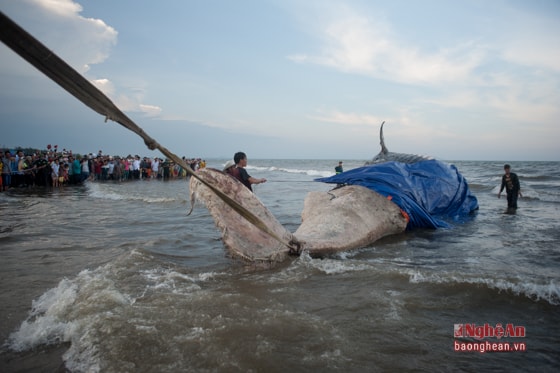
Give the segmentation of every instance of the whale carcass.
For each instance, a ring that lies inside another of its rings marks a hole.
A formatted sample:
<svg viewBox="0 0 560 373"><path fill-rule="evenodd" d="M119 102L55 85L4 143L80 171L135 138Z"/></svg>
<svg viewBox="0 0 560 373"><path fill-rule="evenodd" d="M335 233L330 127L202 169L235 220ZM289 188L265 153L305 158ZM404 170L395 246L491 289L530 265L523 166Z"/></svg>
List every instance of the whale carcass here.
<svg viewBox="0 0 560 373"><path fill-rule="evenodd" d="M425 156L391 152L387 149L384 140L382 123L380 131L380 138L381 152L363 166L331 177L316 179L318 181L340 185L360 185L377 192L389 198L409 216L408 229L419 228L450 228L454 222L462 223L474 216L473 212L478 211L478 202L476 198L470 191L467 181L454 165Z"/></svg>
<svg viewBox="0 0 560 373"><path fill-rule="evenodd" d="M253 262L278 262L284 260L291 254L298 253L304 250L313 255L323 254L363 247L387 235L403 232L408 222L399 207L378 193L362 186L352 185L337 188L327 192L315 191L308 194L305 200L302 215L302 223L293 235L283 227L272 214L252 192L236 179L218 170L207 168L198 171L198 177L216 186L261 219L274 234L264 232L246 219L216 195L196 178L191 178L190 183L191 204L198 200L205 204L221 232L224 244L231 255Z"/></svg>
<svg viewBox="0 0 560 373"><path fill-rule="evenodd" d="M305 198L301 224L294 233L287 231L253 193L233 177L214 169L202 169L197 174L198 178L190 178L191 203L198 199L206 205L222 234L224 244L232 255L254 262L276 262L284 260L291 253L298 253L304 250L315 256L365 247L385 236L404 232L408 228L422 227L431 228L449 227L445 220L458 220L472 213L478 207L476 199L470 192L466 181L452 165L422 157L409 156L405 154L388 152L383 140L383 126L380 135L382 149L375 163L326 178L315 180L338 185L328 192L319 191L311 192ZM273 233L267 233L247 220L204 185L200 179L215 186L257 216ZM400 163L391 159L398 158Z"/></svg>

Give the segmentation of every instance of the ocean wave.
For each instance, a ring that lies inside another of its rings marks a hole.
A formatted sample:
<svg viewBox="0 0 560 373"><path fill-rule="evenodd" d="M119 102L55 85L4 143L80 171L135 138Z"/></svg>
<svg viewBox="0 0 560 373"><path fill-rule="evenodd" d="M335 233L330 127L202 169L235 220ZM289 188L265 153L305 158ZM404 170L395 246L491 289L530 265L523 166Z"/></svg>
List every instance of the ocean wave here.
<svg viewBox="0 0 560 373"><path fill-rule="evenodd" d="M123 188L116 190L112 190L108 188L105 188L97 183L87 183L88 195L93 198L120 201L136 201L148 203L161 203L178 202L185 203L186 199L179 199L172 197L157 197L146 195L131 193L128 188Z"/></svg>
<svg viewBox="0 0 560 373"><path fill-rule="evenodd" d="M59 282L58 286L47 291L36 300L32 301L32 309L27 319L23 322L18 330L10 335L9 339L11 348L16 351L21 351L33 348L39 345L46 345L63 342L69 342L84 326L88 321L90 315L102 309L110 309L133 303L133 298L119 290L109 275L114 269L111 263L93 270L83 270L73 279L64 278Z"/></svg>
<svg viewBox="0 0 560 373"><path fill-rule="evenodd" d="M366 262L348 259L347 258L344 253L338 253L336 258L323 258L319 259L311 257L308 252L304 251L293 265L287 269L286 274L292 276L294 271L297 272L302 272L301 269L306 268L303 272L308 275L312 274L309 270L317 271L329 275L344 274L342 273L365 271L371 270L375 268L375 266Z"/></svg>
<svg viewBox="0 0 560 373"><path fill-rule="evenodd" d="M285 168L281 167L269 166L265 167L261 166L247 166L246 169L252 169L257 171L270 172L278 172L283 173L298 174L307 175L315 177L327 177L331 176L335 173L331 171L312 169Z"/></svg>
<svg viewBox="0 0 560 373"><path fill-rule="evenodd" d="M70 349L64 355L67 367L72 371L101 371L93 368L101 366L95 357L99 355L96 349L104 343L98 337L116 319L127 319L129 314L134 314L135 307L143 307L150 298L174 295L183 296L201 290L200 283L210 281L221 274L214 272L205 272L192 275L180 272L171 268L163 268L159 267L130 272L127 268L137 268L153 262L154 258L137 250L133 250L111 262L95 269L87 269L82 271L72 279L65 278L60 281L57 286L48 290L32 303L32 308L28 316L16 331L10 334L6 344L9 349L18 352L30 350L43 345L47 346L67 342L71 343ZM149 323L140 323L134 327L150 327Z"/></svg>
<svg viewBox="0 0 560 373"><path fill-rule="evenodd" d="M476 183L469 183L469 188L474 192L479 192L491 190L495 189L496 188L491 185Z"/></svg>
<svg viewBox="0 0 560 373"><path fill-rule="evenodd" d="M165 290L175 294L187 295L202 289L198 283L209 281L220 274L213 272L203 273L199 273L195 275L190 275L182 273L169 269L157 268L159 269L150 269L141 271L142 276L145 278L147 283L143 293L133 301L143 298L149 291L156 291Z"/></svg>
<svg viewBox="0 0 560 373"><path fill-rule="evenodd" d="M333 172L323 170L307 169L299 169L281 168L276 169L280 172L299 174L303 174L315 177L326 177L331 176L335 173Z"/></svg>
<svg viewBox="0 0 560 373"><path fill-rule="evenodd" d="M21 324L20 328L9 336L7 343L10 349L20 352L21 351L29 350L39 345L50 345L69 341L73 330L76 325L72 322L67 320L65 315L75 301L78 293L78 284L73 281L67 279L63 279L56 288L50 289L37 300L32 302L32 308L27 319Z"/></svg>
<svg viewBox="0 0 560 373"><path fill-rule="evenodd" d="M306 262L307 266L328 275L339 274L351 272L372 270L372 265L366 263L354 261L341 260L329 259L314 259Z"/></svg>
<svg viewBox="0 0 560 373"><path fill-rule="evenodd" d="M538 175L523 174L519 174L520 179L523 181L523 180L532 182L537 181L550 181L550 183L545 183L548 185L557 185L560 181L558 177L550 174Z"/></svg>
<svg viewBox="0 0 560 373"><path fill-rule="evenodd" d="M538 191L532 188L528 187L525 187L521 189L523 197L519 198L521 199L532 200L542 200L541 196ZM497 195L500 191L500 187L501 186L497 185L491 190L491 194L493 194ZM505 189L502 193L503 197L506 198L506 194Z"/></svg>
<svg viewBox="0 0 560 373"><path fill-rule="evenodd" d="M545 301L552 305L560 305L560 286L552 281L540 283L531 282L521 278L513 279L474 277L457 274L444 273L424 273L418 270L410 270L405 273L409 276L410 283L454 284L483 285L495 290L509 292L516 296L524 296L534 301Z"/></svg>
<svg viewBox="0 0 560 373"><path fill-rule="evenodd" d="M487 278L481 275L477 275L443 272L431 273L425 270L409 268L410 260L406 258L392 259L391 262L397 266L388 265L385 260L378 260L366 262L358 260L349 259L352 255L340 255L336 258L325 258L321 259L311 258L305 251L297 261L282 271L266 278L270 282L286 283L302 281L317 271L326 275L338 275L347 273L365 271L374 271L378 274L390 276L396 274L407 276L409 283L418 283L450 285L459 284L482 286L501 292L507 292L517 296L524 296L536 302L545 301L552 305L560 305L560 286L552 280L545 280L541 282L520 278Z"/></svg>

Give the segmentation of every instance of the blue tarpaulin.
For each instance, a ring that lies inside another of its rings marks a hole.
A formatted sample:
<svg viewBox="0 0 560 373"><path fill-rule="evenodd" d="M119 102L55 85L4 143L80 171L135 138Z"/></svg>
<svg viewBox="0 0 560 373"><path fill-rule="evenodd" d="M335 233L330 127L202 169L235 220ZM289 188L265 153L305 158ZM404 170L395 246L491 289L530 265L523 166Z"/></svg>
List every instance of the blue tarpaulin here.
<svg viewBox="0 0 560 373"><path fill-rule="evenodd" d="M384 196L391 196L393 202L409 215L410 220L407 228L437 228L450 227L449 221L461 222L467 219L478 207L477 198L470 192L467 182L454 165L435 160L427 160L410 164L398 162L388 162L366 166L350 170L330 177L315 179L315 181L340 184L359 185L369 188Z"/></svg>

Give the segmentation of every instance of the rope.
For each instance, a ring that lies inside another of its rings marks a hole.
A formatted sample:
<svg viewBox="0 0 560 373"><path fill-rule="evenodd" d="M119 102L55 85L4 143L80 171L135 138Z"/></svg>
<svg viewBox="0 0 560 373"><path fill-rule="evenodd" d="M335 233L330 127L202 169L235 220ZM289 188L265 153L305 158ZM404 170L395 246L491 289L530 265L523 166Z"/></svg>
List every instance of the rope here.
<svg viewBox="0 0 560 373"><path fill-rule="evenodd" d="M261 221L258 217L214 186L202 179L180 158L152 138L139 126L127 116L104 94L63 60L4 14L0 11L0 39L15 52L91 109L105 117L105 122L112 120L140 136L151 151L156 149L185 169L187 173L194 177L210 189L227 204L252 224L288 248L290 252L294 250L299 251L295 238L288 242L280 238Z"/></svg>
<svg viewBox="0 0 560 373"><path fill-rule="evenodd" d="M278 182L293 183L316 183L315 181L311 180L272 180L268 179L267 182L267 183L271 182L274 183Z"/></svg>

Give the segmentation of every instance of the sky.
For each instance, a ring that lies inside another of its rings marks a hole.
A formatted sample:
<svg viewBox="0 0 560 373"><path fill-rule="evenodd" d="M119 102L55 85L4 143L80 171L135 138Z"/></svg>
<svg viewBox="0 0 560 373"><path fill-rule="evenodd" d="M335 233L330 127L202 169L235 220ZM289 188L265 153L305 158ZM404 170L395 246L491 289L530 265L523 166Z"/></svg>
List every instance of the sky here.
<svg viewBox="0 0 560 373"><path fill-rule="evenodd" d="M250 159L370 159L379 152L379 127L385 121L384 140L390 151L427 155L446 160L560 160L560 0L472 0L458 1L436 0L350 0L346 1L316 0L162 0L0 0L0 10L50 48L102 91L154 139L179 156L209 158L228 158L243 150ZM159 152L150 151L137 135L95 113L0 43L0 148L31 147L46 149L48 143L81 154L102 150L105 154L159 156Z"/></svg>

